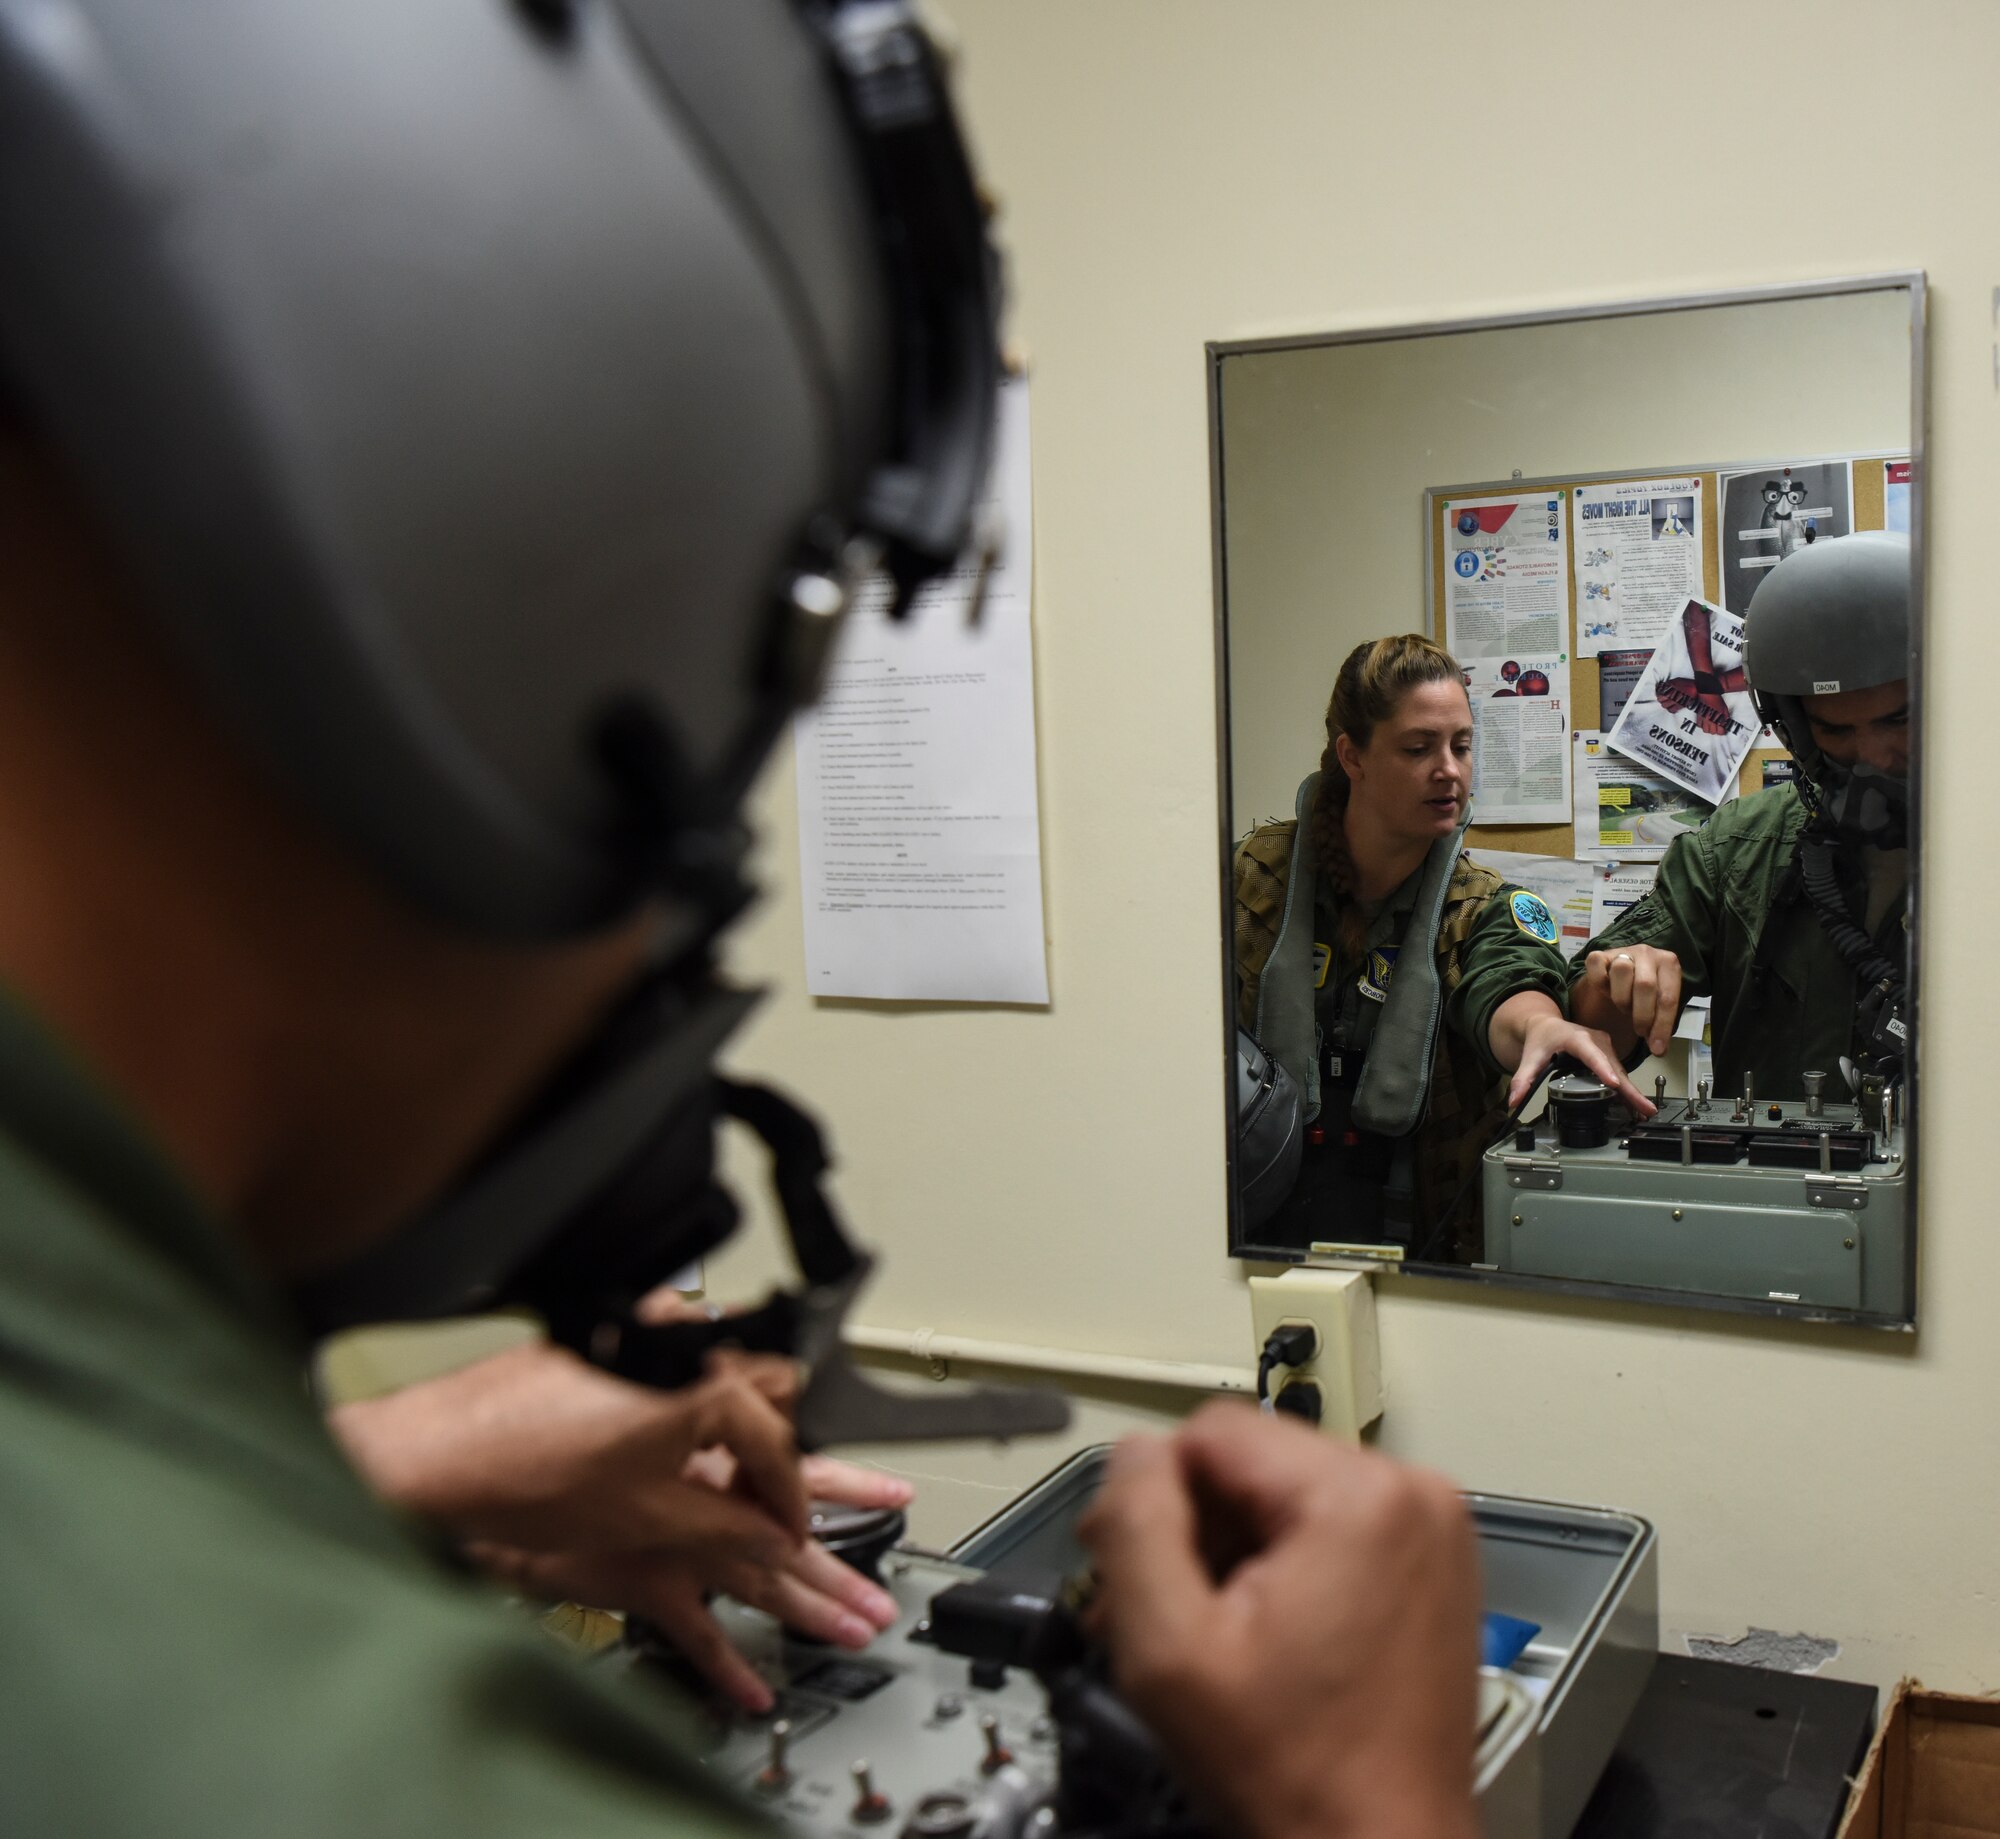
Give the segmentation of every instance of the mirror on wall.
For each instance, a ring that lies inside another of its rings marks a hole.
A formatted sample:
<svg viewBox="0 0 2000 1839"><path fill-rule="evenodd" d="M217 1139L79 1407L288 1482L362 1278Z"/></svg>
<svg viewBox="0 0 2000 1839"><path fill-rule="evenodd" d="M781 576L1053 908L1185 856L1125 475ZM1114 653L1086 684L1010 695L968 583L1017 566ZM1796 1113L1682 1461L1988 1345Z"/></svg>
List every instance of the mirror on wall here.
<svg viewBox="0 0 2000 1839"><path fill-rule="evenodd" d="M1209 353L1222 748L1224 991L1232 1253L1898 1326L1915 1323L1916 963L1924 285L1920 275L1892 276L1519 318L1213 345Z"/></svg>

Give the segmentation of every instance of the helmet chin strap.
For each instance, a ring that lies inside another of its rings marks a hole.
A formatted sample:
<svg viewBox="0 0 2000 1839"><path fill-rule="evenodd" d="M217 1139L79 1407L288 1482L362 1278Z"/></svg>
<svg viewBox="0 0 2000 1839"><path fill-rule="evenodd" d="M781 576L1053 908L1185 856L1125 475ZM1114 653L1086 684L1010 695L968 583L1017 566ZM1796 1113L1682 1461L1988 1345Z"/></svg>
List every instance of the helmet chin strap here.
<svg viewBox="0 0 2000 1839"><path fill-rule="evenodd" d="M821 1185L830 1160L812 1118L777 1093L717 1077L710 1062L754 999L716 983L703 963L665 967L643 982L448 1197L380 1245L296 1292L297 1307L314 1331L522 1307L539 1315L552 1338L605 1370L668 1390L701 1378L709 1352L722 1346L789 1356L805 1369L794 1417L802 1448L848 1443L1041 1434L1064 1428L1070 1413L1060 1394L983 1386L951 1393L894 1391L874 1385L851 1365L841 1335L846 1314L871 1273L873 1260L849 1239ZM640 1318L641 1299L731 1236L740 1214L714 1170L714 1129L725 1117L747 1127L771 1149L773 1181L800 1281L740 1315L657 1326Z"/></svg>

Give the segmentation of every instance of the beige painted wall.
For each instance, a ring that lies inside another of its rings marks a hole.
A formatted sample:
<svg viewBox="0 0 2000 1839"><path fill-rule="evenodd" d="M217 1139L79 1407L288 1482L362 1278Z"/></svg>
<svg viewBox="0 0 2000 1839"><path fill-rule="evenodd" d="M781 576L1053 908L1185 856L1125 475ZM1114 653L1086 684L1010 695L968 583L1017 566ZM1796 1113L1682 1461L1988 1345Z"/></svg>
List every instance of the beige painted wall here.
<svg viewBox="0 0 2000 1839"><path fill-rule="evenodd" d="M1047 1012L813 1006L802 999L799 909L788 891L760 911L738 962L782 984L737 1056L816 1096L845 1158L840 1193L889 1264L863 1312L879 1324L1199 1360L1247 1360L1248 1313L1239 1270L1225 1257L1204 342L1918 266L1931 272L1934 450L1928 833L1936 846L1986 822L1994 600L1987 561L2000 469L1989 291L2000 278L1991 202L2000 190L1990 91L2000 16L1985 0L1826 0L1773 57L1745 55L1741 8L1711 0L1680 8L1665 39L1650 12L1533 3L1496 17L1472 4L1337 5L1325 0L955 0L970 111L1015 249L1019 329L1035 357L1039 729L1053 1003ZM1916 1667L1935 1685L2000 1686L2000 1238L1991 1201L1988 1032L1986 915L2000 908L2000 857L1933 846L1927 871L1923 1331L1915 1340L1402 1284L1382 1301L1388 1446L1485 1488L1624 1505L1659 1522L1666 1631L1733 1635L1752 1623L1837 1637L1840 1674L1879 1681ZM927 1451L909 1464L934 1480L920 1527L945 1536L1060 1451ZM1674 202L1596 194L1587 228L1565 220L1564 201L1581 179L1668 173ZM788 761L762 801L775 882L796 876ZM1079 1434L1094 1437L1176 1406L1127 1398L1091 1406ZM1785 170L1790 202L1759 215L1742 207L1752 174ZM717 1288L750 1287L765 1268L748 1247L717 1263ZM1464 233L1489 208L1515 226L1545 201L1535 234Z"/></svg>
<svg viewBox="0 0 2000 1839"><path fill-rule="evenodd" d="M1234 836L1270 816L1291 814L1299 778L1319 765L1326 702L1340 661L1354 645L1387 632L1428 629L1422 493L1432 487L1621 470L1634 475L1817 456L1905 450L1910 424L1909 295L1900 291L1730 305L1710 309L1230 356L1223 387Z"/></svg>

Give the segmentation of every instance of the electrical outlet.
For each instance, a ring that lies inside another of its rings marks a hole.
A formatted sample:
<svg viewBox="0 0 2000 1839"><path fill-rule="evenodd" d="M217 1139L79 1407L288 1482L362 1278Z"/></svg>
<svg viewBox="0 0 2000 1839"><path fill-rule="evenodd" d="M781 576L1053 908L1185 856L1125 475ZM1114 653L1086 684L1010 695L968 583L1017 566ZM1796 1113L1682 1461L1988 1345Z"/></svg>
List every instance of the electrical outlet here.
<svg viewBox="0 0 2000 1839"><path fill-rule="evenodd" d="M1361 1429L1380 1415L1383 1407L1379 1350L1372 1281L1366 1272L1315 1269L1300 1265L1274 1277L1252 1276L1249 1280L1254 1350L1259 1356L1267 1337L1281 1324L1308 1322L1318 1333L1315 1356L1297 1367L1276 1369L1271 1376L1273 1395L1289 1381L1312 1379L1320 1385L1323 1401L1320 1429L1349 1441L1358 1440Z"/></svg>

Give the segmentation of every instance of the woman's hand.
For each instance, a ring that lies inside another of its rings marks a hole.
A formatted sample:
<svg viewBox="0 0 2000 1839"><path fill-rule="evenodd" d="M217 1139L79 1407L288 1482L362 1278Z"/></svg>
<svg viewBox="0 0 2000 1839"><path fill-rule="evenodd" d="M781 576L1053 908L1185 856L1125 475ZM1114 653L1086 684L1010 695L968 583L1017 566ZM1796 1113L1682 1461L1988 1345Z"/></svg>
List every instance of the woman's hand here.
<svg viewBox="0 0 2000 1839"><path fill-rule="evenodd" d="M1608 1034L1615 1051L1626 1055L1641 1038L1651 1054L1663 1055L1672 1036L1681 1006L1682 970L1676 953L1661 948L1637 943L1587 953L1584 972L1569 992L1571 1012L1579 1022Z"/></svg>
<svg viewBox="0 0 2000 1839"><path fill-rule="evenodd" d="M1489 1041L1497 1060L1513 1073L1506 1100L1509 1111L1517 1109L1527 1098L1544 1071L1557 1055L1566 1055L1583 1065L1641 1117L1653 1116L1657 1107L1630 1083L1612 1043L1603 1032L1566 1018L1553 999L1540 991L1526 991L1509 998L1495 1009L1489 1028Z"/></svg>

